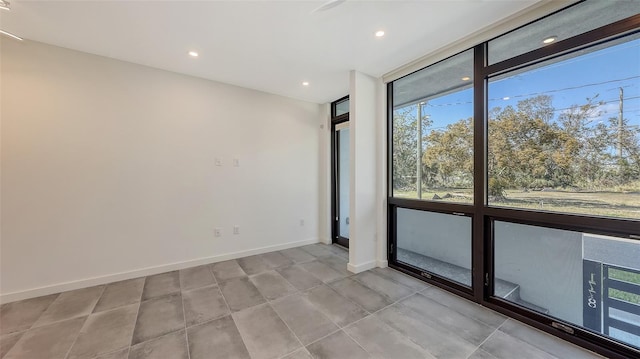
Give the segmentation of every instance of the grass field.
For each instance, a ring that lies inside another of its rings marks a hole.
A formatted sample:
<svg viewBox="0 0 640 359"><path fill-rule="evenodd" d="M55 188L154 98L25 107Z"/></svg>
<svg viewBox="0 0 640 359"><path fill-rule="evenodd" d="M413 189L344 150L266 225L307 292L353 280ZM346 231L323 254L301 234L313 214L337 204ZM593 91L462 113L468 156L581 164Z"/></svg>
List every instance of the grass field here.
<svg viewBox="0 0 640 359"><path fill-rule="evenodd" d="M592 192L576 191L562 191L558 190L536 191L506 190L504 199L490 201L490 205L498 207L520 208L525 209L571 213L624 218L640 219L640 192L614 192L596 191ZM433 200L435 194L442 199L435 200L456 203L472 203L472 190L466 189L448 189L430 190L423 191L422 198L426 200ZM395 191L394 196L405 198L417 198L416 191ZM443 198L448 194L452 196L448 198Z"/></svg>

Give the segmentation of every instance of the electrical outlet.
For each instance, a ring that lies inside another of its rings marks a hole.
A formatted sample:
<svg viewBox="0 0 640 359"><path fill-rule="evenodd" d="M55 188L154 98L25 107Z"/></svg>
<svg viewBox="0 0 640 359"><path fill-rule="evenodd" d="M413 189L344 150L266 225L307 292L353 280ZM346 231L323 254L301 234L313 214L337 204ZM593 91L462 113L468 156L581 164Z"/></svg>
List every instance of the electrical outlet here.
<svg viewBox="0 0 640 359"><path fill-rule="evenodd" d="M222 160L219 158L215 158L214 163L215 161L215 166L222 166Z"/></svg>
<svg viewBox="0 0 640 359"><path fill-rule="evenodd" d="M305 223L304 219L300 219L299 224L300 222L300 226L304 226L305 224Z"/></svg>
<svg viewBox="0 0 640 359"><path fill-rule="evenodd" d="M234 158L233 161L233 166L236 167L240 167L240 162L238 158Z"/></svg>
<svg viewBox="0 0 640 359"><path fill-rule="evenodd" d="M215 228L214 231L214 236L217 237L221 237L222 235L222 230L219 228Z"/></svg>
<svg viewBox="0 0 640 359"><path fill-rule="evenodd" d="M236 225L236 226L233 227L233 234L236 235L240 234L240 227Z"/></svg>

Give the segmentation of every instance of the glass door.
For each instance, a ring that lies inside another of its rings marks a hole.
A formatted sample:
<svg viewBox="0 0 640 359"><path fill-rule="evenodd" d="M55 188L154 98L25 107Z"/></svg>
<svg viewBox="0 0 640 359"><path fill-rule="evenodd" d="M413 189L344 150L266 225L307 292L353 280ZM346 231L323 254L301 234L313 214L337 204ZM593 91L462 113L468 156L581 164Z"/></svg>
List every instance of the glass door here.
<svg viewBox="0 0 640 359"><path fill-rule="evenodd" d="M349 236L350 220L349 216L350 206L350 140L349 121L336 124L334 124L334 149L334 189L334 225L333 242L341 245L347 247L349 246Z"/></svg>

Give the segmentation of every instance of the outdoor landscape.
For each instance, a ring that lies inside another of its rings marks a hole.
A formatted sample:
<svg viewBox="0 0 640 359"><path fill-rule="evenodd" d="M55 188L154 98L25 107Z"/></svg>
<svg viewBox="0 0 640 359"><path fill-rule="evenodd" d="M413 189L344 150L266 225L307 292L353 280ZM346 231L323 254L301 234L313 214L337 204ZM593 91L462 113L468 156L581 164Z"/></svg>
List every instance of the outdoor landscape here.
<svg viewBox="0 0 640 359"><path fill-rule="evenodd" d="M601 110L604 103L595 96L582 103L558 110L553 107L551 95L539 95L516 102L515 106L495 107L489 112L488 129L488 203L497 206L640 219L640 127L629 123L628 119L620 116L604 118ZM432 119L422 117L422 199L468 203L472 202L473 186L473 122L471 118L462 119L434 129ZM393 180L394 196L417 198L417 126L415 105L394 111L393 152Z"/></svg>

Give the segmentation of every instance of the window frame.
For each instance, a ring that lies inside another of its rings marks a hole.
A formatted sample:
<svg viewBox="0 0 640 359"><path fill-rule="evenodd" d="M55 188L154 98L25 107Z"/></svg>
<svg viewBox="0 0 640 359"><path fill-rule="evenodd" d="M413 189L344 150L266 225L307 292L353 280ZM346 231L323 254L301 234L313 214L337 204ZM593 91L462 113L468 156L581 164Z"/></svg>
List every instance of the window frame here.
<svg viewBox="0 0 640 359"><path fill-rule="evenodd" d="M473 47L474 55L473 67L474 161L474 204L460 204L393 197L393 80L387 84L387 229L389 266L528 324L578 345L612 358L626 358L640 355L640 350L584 329L580 326L563 322L557 318L527 309L493 296L494 268L494 221L501 221L628 238L640 242L640 219L617 218L558 212L544 212L528 209L488 206L488 177L487 168L488 146L488 79L493 77L640 32L640 13L601 27L489 65L488 58L488 40ZM414 268L398 263L395 248L397 244L397 208L404 208L450 214L459 213L472 217L472 285L471 289L436 275L425 276ZM558 328L558 323L568 326L574 333L569 333ZM543 17L543 18L566 10L575 4ZM527 26L541 19L537 19L521 27ZM450 56L433 64L448 60ZM404 76L410 76L421 69Z"/></svg>

